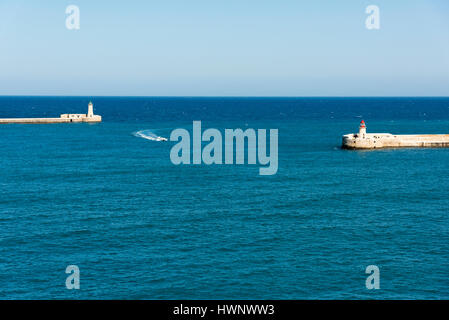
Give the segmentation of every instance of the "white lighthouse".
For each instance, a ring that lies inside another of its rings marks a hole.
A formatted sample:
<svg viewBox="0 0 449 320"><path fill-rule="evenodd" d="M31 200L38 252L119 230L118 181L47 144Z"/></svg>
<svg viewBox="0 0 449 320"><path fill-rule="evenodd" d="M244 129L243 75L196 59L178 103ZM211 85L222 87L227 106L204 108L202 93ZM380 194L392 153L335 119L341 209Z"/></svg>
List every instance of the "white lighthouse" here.
<svg viewBox="0 0 449 320"><path fill-rule="evenodd" d="M61 114L59 118L64 119L60 121L62 122L101 122L103 118L99 115L94 115L93 108L93 103L89 102L88 106L88 110L87 114Z"/></svg>
<svg viewBox="0 0 449 320"><path fill-rule="evenodd" d="M93 103L91 102L89 102L88 106L88 110L87 117L92 118L94 116L93 109Z"/></svg>
<svg viewBox="0 0 449 320"><path fill-rule="evenodd" d="M364 120L362 120L359 127L359 137L365 139L366 135L366 126Z"/></svg>

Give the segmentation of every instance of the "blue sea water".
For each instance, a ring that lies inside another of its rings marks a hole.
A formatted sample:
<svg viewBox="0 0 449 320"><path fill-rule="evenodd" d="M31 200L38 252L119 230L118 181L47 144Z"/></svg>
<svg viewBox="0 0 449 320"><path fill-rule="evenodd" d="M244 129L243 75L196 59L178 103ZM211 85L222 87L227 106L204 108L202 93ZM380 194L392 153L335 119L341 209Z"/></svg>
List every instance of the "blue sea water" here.
<svg viewBox="0 0 449 320"><path fill-rule="evenodd" d="M103 116L101 124L0 125L0 299L387 299L449 299L449 149L408 149L365 151L340 150L341 135L356 131L361 118L367 122L368 132L415 133L449 133L449 98L162 98L93 97L95 112ZM154 136L168 137L174 128L192 128L192 120L201 120L203 128L252 128L279 129L279 170L275 176L259 176L258 165L172 165L169 155L173 142L153 141ZM37 117L86 112L88 97L0 97L0 117ZM380 290L366 290L365 267L376 264L380 269ZM80 269L80 290L66 290L67 265L77 265Z"/></svg>

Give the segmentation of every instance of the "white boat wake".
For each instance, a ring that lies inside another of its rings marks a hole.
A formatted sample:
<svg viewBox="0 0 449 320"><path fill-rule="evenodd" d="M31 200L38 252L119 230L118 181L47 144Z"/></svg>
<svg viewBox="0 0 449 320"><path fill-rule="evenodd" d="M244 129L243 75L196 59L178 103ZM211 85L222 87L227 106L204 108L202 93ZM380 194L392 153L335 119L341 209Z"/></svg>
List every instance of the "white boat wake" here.
<svg viewBox="0 0 449 320"><path fill-rule="evenodd" d="M157 135L153 132L150 130L143 130L135 132L132 134L137 137L153 141L168 141L168 139Z"/></svg>

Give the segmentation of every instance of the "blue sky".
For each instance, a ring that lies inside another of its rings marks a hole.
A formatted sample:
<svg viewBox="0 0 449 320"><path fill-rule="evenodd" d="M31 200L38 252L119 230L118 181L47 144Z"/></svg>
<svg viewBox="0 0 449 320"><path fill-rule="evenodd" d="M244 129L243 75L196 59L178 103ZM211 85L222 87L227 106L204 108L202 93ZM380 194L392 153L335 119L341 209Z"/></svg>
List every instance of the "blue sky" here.
<svg viewBox="0 0 449 320"><path fill-rule="evenodd" d="M140 1L44 0L37 1L0 0L0 95L82 95L197 96L449 96L449 0L378 0L374 1L348 0L343 1L327 0L316 1L286 0L155 0ZM80 6L80 30L68 30L65 26L65 7L71 4ZM365 7L373 4L380 7L380 30L365 29Z"/></svg>

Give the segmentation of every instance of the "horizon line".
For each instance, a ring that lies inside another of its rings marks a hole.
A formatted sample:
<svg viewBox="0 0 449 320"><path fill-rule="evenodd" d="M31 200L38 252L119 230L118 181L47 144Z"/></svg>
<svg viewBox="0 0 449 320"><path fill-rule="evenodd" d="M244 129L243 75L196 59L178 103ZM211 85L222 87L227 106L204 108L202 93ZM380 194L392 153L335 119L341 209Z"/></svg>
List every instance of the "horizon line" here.
<svg viewBox="0 0 449 320"><path fill-rule="evenodd" d="M0 95L0 98L7 97L47 97L49 98L54 97L56 98L61 97L65 97L94 98L92 97L101 98L449 98L449 95L431 95L427 96L423 95L412 96L400 95L373 96L367 95L360 95L348 96L338 95L334 96L328 95L319 96L319 95L302 96L284 95L263 96L251 95L235 95L237 96L227 95L223 96L217 95Z"/></svg>

